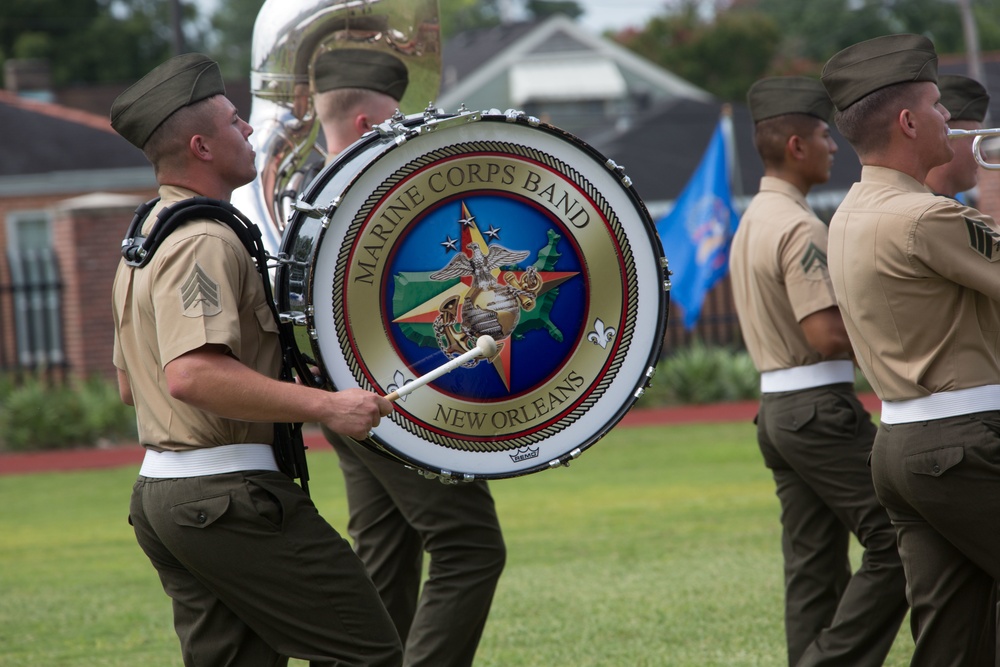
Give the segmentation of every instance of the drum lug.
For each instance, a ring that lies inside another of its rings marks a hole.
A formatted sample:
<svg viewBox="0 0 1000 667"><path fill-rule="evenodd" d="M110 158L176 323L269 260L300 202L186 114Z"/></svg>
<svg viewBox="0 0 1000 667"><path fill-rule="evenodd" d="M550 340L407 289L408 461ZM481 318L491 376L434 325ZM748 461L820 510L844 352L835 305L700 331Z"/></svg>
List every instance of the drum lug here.
<svg viewBox="0 0 1000 667"><path fill-rule="evenodd" d="M632 186L632 181L624 172L624 167L619 165L613 159L608 159L605 163L605 167L611 171L617 174L623 185L627 188Z"/></svg>
<svg viewBox="0 0 1000 667"><path fill-rule="evenodd" d="M293 311L287 312L288 311L279 313L279 321L283 324L292 324L298 326L304 326L308 324L308 320L305 313L298 311Z"/></svg>
<svg viewBox="0 0 1000 667"><path fill-rule="evenodd" d="M443 470L439 473L408 465L406 467L413 470L418 474L427 479L435 479L443 484L454 485L463 482L465 483L475 481L477 478L475 474L463 473L460 479L456 474L449 471Z"/></svg>
<svg viewBox="0 0 1000 667"><path fill-rule="evenodd" d="M482 112L474 112L466 111L454 116L433 119L418 127L415 134L422 135L443 130L452 127L466 125L470 123L477 122L482 119Z"/></svg>
<svg viewBox="0 0 1000 667"><path fill-rule="evenodd" d="M326 219L326 225L332 216L340 202L339 196L327 207L322 207L314 206L300 199L293 202L290 206L293 210L304 214L308 217L316 219Z"/></svg>
<svg viewBox="0 0 1000 667"><path fill-rule="evenodd" d="M525 112L514 109L509 109L503 113L507 123L523 122L532 127L538 127L542 121L536 117L527 115Z"/></svg>
<svg viewBox="0 0 1000 667"><path fill-rule="evenodd" d="M560 467L569 467L571 461L582 455L582 451L579 447L567 453L566 457L552 460L548 464L549 469Z"/></svg>
<svg viewBox="0 0 1000 667"><path fill-rule="evenodd" d="M652 378L655 374L656 370L656 366L649 366L644 376L644 381L642 385L637 388L633 396L636 399L640 398L645 392L645 389L650 386Z"/></svg>

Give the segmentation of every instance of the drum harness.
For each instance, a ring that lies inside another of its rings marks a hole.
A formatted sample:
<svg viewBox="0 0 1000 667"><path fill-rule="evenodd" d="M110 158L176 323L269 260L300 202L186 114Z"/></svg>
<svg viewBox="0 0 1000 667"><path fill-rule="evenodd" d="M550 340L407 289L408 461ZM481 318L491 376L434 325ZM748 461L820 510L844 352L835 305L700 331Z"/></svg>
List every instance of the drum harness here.
<svg viewBox="0 0 1000 667"><path fill-rule="evenodd" d="M126 264L134 268L142 268L149 262L157 249L169 234L187 221L198 218L215 220L230 227L240 240L255 262L263 284L265 297L278 328L282 359L280 377L282 381L294 382L292 367L295 345L292 332L279 318L271 286L268 259L278 259L268 255L265 250L260 229L229 202L198 196L165 207L159 212L152 228L147 236L141 236L142 224L160 198L151 199L137 208L122 244L122 255ZM280 470L293 479L298 479L303 490L308 494L308 472L301 423L276 423L274 442L275 454Z"/></svg>

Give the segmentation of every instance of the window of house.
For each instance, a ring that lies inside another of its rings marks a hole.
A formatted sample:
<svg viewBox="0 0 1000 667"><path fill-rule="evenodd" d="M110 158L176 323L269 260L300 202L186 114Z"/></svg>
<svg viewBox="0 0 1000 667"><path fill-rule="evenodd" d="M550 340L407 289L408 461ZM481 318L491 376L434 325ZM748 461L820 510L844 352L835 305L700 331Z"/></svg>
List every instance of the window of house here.
<svg viewBox="0 0 1000 667"><path fill-rule="evenodd" d="M7 253L11 281L17 361L20 367L43 368L62 365L65 360L63 348L60 294L61 290L58 267L52 246L50 217L46 211L28 211L10 213L6 219Z"/></svg>

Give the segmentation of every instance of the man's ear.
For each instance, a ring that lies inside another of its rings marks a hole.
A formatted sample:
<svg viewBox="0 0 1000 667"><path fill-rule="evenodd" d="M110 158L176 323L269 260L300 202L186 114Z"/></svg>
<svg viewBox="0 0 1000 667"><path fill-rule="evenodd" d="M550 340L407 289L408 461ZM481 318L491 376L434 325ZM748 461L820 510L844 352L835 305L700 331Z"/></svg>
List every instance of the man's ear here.
<svg viewBox="0 0 1000 667"><path fill-rule="evenodd" d="M198 134L194 134L189 141L189 149L193 156L200 160L207 161L212 161L212 154L211 149L204 135Z"/></svg>
<svg viewBox="0 0 1000 667"><path fill-rule="evenodd" d="M373 127L370 116L364 113L358 113L353 120L353 129L359 137L372 129Z"/></svg>
<svg viewBox="0 0 1000 667"><path fill-rule="evenodd" d="M787 139L785 149L786 153L790 158L798 160L804 158L804 151L802 145L802 137L793 134Z"/></svg>
<svg viewBox="0 0 1000 667"><path fill-rule="evenodd" d="M912 138L916 138L917 130L914 116L910 109L903 108L900 112L897 118L897 122L900 128L907 137Z"/></svg>

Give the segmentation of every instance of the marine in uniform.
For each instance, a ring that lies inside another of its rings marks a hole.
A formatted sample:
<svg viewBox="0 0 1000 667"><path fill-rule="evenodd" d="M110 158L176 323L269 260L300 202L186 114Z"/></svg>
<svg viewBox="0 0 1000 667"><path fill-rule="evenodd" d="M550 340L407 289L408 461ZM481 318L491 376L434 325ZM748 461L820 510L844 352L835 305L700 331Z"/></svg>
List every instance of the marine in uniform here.
<svg viewBox="0 0 1000 667"><path fill-rule="evenodd" d="M941 103L949 113L950 117L948 128L964 130L980 130L989 108L989 94L981 84L973 79L960 75L941 74L938 78L938 86L941 96ZM972 150L973 136L952 138L954 157L948 163L932 168L925 179L925 184L935 193L954 198L973 189L978 183L979 166Z"/></svg>
<svg viewBox="0 0 1000 667"><path fill-rule="evenodd" d="M349 510L348 531L391 616L404 645L404 664L408 667L471 667L505 562L506 550L493 498L485 480L448 485L424 477L399 462L380 456L352 439L323 428L324 433L337 452L346 485ZM405 65L389 53L344 48L320 53L313 66L316 114L323 128L329 160L395 112L409 80ZM422 582L424 552L429 556L427 579Z"/></svg>
<svg viewBox="0 0 1000 667"><path fill-rule="evenodd" d="M871 458L874 486L894 525L906 576L915 648L911 666L994 666L996 659L996 581L1000 573L1000 382L1000 254L997 250L1000 230L991 218L953 199L934 195L924 183L930 170L953 159L953 144L947 136L949 113L942 105L937 82L937 57L933 44L923 36L901 34L881 37L853 45L831 57L820 76L837 109L834 121L860 157L863 172L833 216L830 227L829 264L834 288L858 362L882 402L881 419Z"/></svg>
<svg viewBox="0 0 1000 667"><path fill-rule="evenodd" d="M820 81L803 77L777 77L759 80L749 89L748 102L755 125L755 144L766 168L759 190L742 217L731 246L730 269L737 312L747 349L761 376L761 402L756 422L758 441L766 466L772 471L780 504L785 578L785 620L788 660L790 666L881 666L894 640L906 611L904 576L890 520L876 498L867 462L876 428L855 394L851 350L827 270L827 228L807 204L806 195L813 186L827 181L837 147L828 130L833 107ZM848 551L852 532L865 549L860 568L852 574Z"/></svg>
<svg viewBox="0 0 1000 667"><path fill-rule="evenodd" d="M399 666L402 647L378 593L350 545L321 517L304 491L278 469L273 449L274 421L319 421L332 429L361 437L392 409L382 396L358 390L335 394L279 381L281 358L277 326L254 260L231 228L213 219L193 219L169 234L145 267L119 266L112 291L116 332L114 355L123 400L136 406L139 437L147 451L131 499L129 517L139 544L158 572L165 592L173 601L174 621L185 665L273 666L286 664L289 656L311 661L310 665ZM111 110L112 127L146 154L154 166L161 198L142 228L147 235L163 207L200 195L222 200L255 177L254 153L247 139L252 131L226 97L218 65L201 54L185 54L160 65L116 99Z"/></svg>

